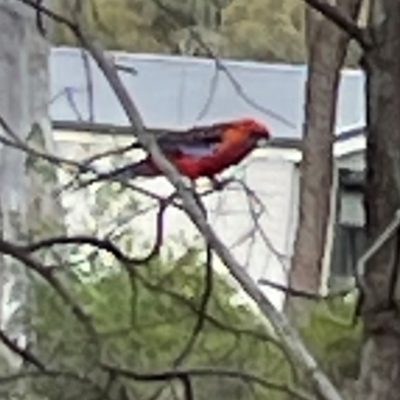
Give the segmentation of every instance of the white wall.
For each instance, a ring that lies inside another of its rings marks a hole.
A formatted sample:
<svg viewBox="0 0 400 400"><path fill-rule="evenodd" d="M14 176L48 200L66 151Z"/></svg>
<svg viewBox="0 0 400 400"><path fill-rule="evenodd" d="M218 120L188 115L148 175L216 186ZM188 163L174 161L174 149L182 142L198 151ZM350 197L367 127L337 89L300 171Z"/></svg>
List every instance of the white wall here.
<svg viewBox="0 0 400 400"><path fill-rule="evenodd" d="M341 168L345 168L350 169L356 171L361 171L365 169L366 164L364 159L366 146L366 137L361 135L344 141L337 142L335 146L335 153L337 166Z"/></svg>

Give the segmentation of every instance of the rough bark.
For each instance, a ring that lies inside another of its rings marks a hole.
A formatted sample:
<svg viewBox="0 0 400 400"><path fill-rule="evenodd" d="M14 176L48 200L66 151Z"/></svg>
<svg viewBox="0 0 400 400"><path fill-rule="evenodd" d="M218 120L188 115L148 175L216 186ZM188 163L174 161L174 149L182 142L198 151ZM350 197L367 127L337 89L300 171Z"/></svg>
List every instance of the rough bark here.
<svg viewBox="0 0 400 400"><path fill-rule="evenodd" d="M321 265L323 260L330 209L330 192L332 181L332 152L334 137L334 128L336 113L336 102L341 69L345 60L349 39L347 34L327 19L318 17L312 12L308 12L308 19L307 38L309 49L308 78L306 86L306 96L305 119L303 142L303 157L301 163L299 223L297 231L289 281L292 287L308 292L317 293L320 286ZM361 0L338 0L338 7L353 19L356 19L360 8ZM288 298L286 309L290 316L298 320L304 316L305 305L303 301Z"/></svg>
<svg viewBox="0 0 400 400"><path fill-rule="evenodd" d="M22 141L42 141L43 148L52 149L51 126L48 114L48 47L37 31L35 21L36 15L28 8L16 1L0 0L0 87L0 116ZM51 189L48 185L46 177L37 168L38 164L21 151L2 146L0 146L0 234L2 238L15 242L26 239L29 234L38 233L38 221L51 216L59 218L59 207L52 199ZM25 307L28 291L28 280L24 268L3 255L0 259L0 326L12 338L23 344L27 335ZM7 360L8 367L18 367L20 360L11 355L5 348L0 347L0 360ZM1 134L7 136L6 132L2 130Z"/></svg>
<svg viewBox="0 0 400 400"><path fill-rule="evenodd" d="M365 200L368 238L373 241L393 218L395 212L400 206L400 39L400 0L381 0L372 2L369 25L374 41L374 47L365 54L365 66L367 75L368 129L366 162L367 160L367 186ZM362 361L362 367L354 398L361 400L374 400L378 399L393 400L400 399L399 383L400 379L400 335L399 294L396 288L397 274L400 266L398 254L399 250L398 237L393 237L371 260L366 266L364 300L362 312L367 338Z"/></svg>

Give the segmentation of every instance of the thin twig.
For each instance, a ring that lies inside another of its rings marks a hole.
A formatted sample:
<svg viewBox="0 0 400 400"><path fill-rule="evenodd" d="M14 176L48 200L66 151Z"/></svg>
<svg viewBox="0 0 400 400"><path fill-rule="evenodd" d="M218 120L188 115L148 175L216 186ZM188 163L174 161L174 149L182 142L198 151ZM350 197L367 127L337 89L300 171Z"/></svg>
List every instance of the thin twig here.
<svg viewBox="0 0 400 400"><path fill-rule="evenodd" d="M346 296L353 291L354 291L355 287L352 287L348 289L345 289L324 295L317 294L308 292L283 285L263 278L258 280L258 284L265 285L278 290L287 294L294 297L298 297L305 298L311 300L322 301Z"/></svg>

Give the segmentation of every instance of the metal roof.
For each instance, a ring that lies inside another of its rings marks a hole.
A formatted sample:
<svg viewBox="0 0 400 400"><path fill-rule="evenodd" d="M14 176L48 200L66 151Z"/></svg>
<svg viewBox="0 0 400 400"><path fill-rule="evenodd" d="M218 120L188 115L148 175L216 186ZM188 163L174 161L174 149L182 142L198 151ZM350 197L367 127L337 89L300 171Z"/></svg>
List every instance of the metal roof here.
<svg viewBox="0 0 400 400"><path fill-rule="evenodd" d="M276 138L293 139L300 139L304 117L304 103L307 66L296 65L272 64L246 61L222 60L218 66L214 60L194 57L168 55L134 54L119 52L110 53L118 65L134 69L137 73L120 72L121 77L142 115L146 127L153 130L164 129L177 130L237 117L254 116L267 124ZM130 126L123 110L107 82L94 62L79 49L66 47L51 48L50 64L51 94L50 116L55 124L60 123L66 126L81 125L87 126L92 124L120 128ZM336 133L365 125L364 77L362 71L344 70L340 88L336 128Z"/></svg>

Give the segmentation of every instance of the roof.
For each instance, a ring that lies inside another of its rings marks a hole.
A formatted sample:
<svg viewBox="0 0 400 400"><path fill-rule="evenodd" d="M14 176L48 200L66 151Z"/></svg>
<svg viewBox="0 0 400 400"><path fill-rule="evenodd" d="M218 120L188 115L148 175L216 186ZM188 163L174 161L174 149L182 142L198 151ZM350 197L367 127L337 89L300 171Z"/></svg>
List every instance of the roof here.
<svg viewBox="0 0 400 400"><path fill-rule="evenodd" d="M218 69L214 60L201 58L171 55L132 54L120 52L110 53L118 65L134 69L137 73L120 72L121 77L138 108L148 129L157 130L162 129L179 130L194 126L237 117L252 116L259 119L268 125L276 138L295 140L301 138L304 118L304 104L307 67L303 65L272 64L246 61L222 60ZM107 82L94 62L79 49L67 47L51 48L50 64L51 88L51 98L50 113L52 121L60 126L113 126L117 129L129 127L129 123L123 110ZM364 78L363 73L357 70L343 70L340 88L336 128L336 132L347 131L351 128L364 125L365 121Z"/></svg>
<svg viewBox="0 0 400 400"><path fill-rule="evenodd" d="M345 140L355 138L366 134L366 128L364 125L360 125L360 126L346 130L341 131L337 138L340 140Z"/></svg>

